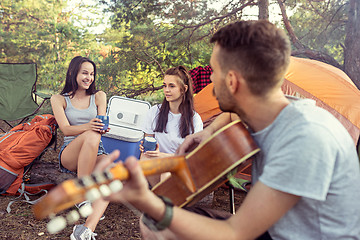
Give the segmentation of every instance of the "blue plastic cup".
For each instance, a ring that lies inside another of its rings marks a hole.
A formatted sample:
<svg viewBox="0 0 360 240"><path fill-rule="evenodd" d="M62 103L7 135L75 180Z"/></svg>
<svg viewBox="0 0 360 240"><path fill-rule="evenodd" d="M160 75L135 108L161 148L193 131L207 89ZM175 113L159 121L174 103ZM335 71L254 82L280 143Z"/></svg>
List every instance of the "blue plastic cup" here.
<svg viewBox="0 0 360 240"><path fill-rule="evenodd" d="M157 142L155 138L150 136L146 136L143 141L144 152L149 151L153 151L157 148L156 147Z"/></svg>
<svg viewBox="0 0 360 240"><path fill-rule="evenodd" d="M95 117L103 121L101 122L104 124L105 124L102 128L101 130L107 130L109 126L109 116L105 115L98 115Z"/></svg>

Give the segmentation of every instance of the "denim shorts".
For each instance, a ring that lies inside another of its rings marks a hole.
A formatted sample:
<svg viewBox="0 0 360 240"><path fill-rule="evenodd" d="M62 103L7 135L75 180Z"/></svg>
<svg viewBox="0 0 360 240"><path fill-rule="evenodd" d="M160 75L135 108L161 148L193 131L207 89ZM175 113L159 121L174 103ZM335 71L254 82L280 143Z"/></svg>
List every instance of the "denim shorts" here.
<svg viewBox="0 0 360 240"><path fill-rule="evenodd" d="M71 173L76 174L76 173L69 170L62 166L61 161L61 155L66 146L72 141L67 141L69 142L64 142L64 143L61 148L58 156L59 162L59 167L61 172L66 173ZM102 141L100 141L98 151L97 156L104 154L109 154L105 151Z"/></svg>

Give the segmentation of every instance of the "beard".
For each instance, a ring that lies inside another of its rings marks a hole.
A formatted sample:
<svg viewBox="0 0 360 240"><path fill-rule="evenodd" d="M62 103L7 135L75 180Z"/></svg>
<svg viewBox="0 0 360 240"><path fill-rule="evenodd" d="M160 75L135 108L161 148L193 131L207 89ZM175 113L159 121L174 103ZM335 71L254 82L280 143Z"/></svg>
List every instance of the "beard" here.
<svg viewBox="0 0 360 240"><path fill-rule="evenodd" d="M229 92L225 85L226 84L221 84L218 91L215 91L215 87L214 85L213 92L213 96L217 99L219 106L220 110L221 110L224 112L234 112L236 104L235 105L236 101L235 100Z"/></svg>
<svg viewBox="0 0 360 240"><path fill-rule="evenodd" d="M213 89L213 95L217 100L221 111L226 112L234 113L238 115L240 119L244 120L247 118L245 112L240 108L239 107L236 101L236 100L228 90L224 84L222 85L221 85L218 91L215 91L215 86Z"/></svg>

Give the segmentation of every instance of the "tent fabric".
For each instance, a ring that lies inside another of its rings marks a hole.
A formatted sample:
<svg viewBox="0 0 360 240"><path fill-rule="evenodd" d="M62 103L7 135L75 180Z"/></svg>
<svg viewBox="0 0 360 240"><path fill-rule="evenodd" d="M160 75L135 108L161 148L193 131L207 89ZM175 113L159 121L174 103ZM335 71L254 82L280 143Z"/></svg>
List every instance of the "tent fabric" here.
<svg viewBox="0 0 360 240"><path fill-rule="evenodd" d="M209 119L215 115L217 115L222 112L219 108L218 102L214 96L213 95L213 83L210 83L197 94L194 97L194 106L195 110L200 116L203 122L204 122Z"/></svg>
<svg viewBox="0 0 360 240"><path fill-rule="evenodd" d="M294 57L291 57L290 64L282 87L283 93L302 98L309 98L315 100L317 105L327 110L335 116L344 126L348 131L356 144L358 140L360 132L360 92L348 76L341 70L328 64L313 60ZM194 103L195 109L199 114L204 122L221 112L216 99L212 94L213 88L213 84L211 83L194 96Z"/></svg>
<svg viewBox="0 0 360 240"><path fill-rule="evenodd" d="M319 61L292 57L289 68L285 76L285 80L282 86L282 89L285 94L306 98L310 98L315 100L317 105L327 110L335 116L344 126L348 130L354 141L356 144L359 137L360 131L360 92L348 76L344 72L337 68Z"/></svg>

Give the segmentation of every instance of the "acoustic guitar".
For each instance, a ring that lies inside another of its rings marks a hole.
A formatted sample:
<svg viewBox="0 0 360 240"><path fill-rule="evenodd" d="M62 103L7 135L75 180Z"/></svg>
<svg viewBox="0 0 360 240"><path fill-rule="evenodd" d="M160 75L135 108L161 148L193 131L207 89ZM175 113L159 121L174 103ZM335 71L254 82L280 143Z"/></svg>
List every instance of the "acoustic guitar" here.
<svg viewBox="0 0 360 240"><path fill-rule="evenodd" d="M186 166L188 168L187 172L190 172L193 185L191 188L189 184L184 184L184 178L178 174L170 174L172 175L153 187L152 191L158 195L166 196L172 200L174 204L180 207L192 205L200 200L205 196L223 184L228 181L230 173L239 172L249 167L252 161L251 157L260 150L255 143L243 124L239 121L234 121L216 132L211 137L201 144L191 152L185 156Z"/></svg>
<svg viewBox="0 0 360 240"><path fill-rule="evenodd" d="M146 176L167 172L171 172L171 176L158 184L152 190L157 194L166 196L172 200L174 204L180 206L190 205L196 202L222 184L227 181L227 174L237 168L239 172L251 163L250 157L257 153L259 149L244 126L240 121L234 121L214 133L210 138L203 142L188 154L169 157L152 159L140 161L139 163L143 171ZM85 200L93 201L100 197L109 195L111 192L120 190L119 181L128 179L129 173L120 161L113 167L101 173L96 173L80 178L67 180L54 188L37 203L33 207L33 211L36 219L40 220L53 215L71 207Z"/></svg>

